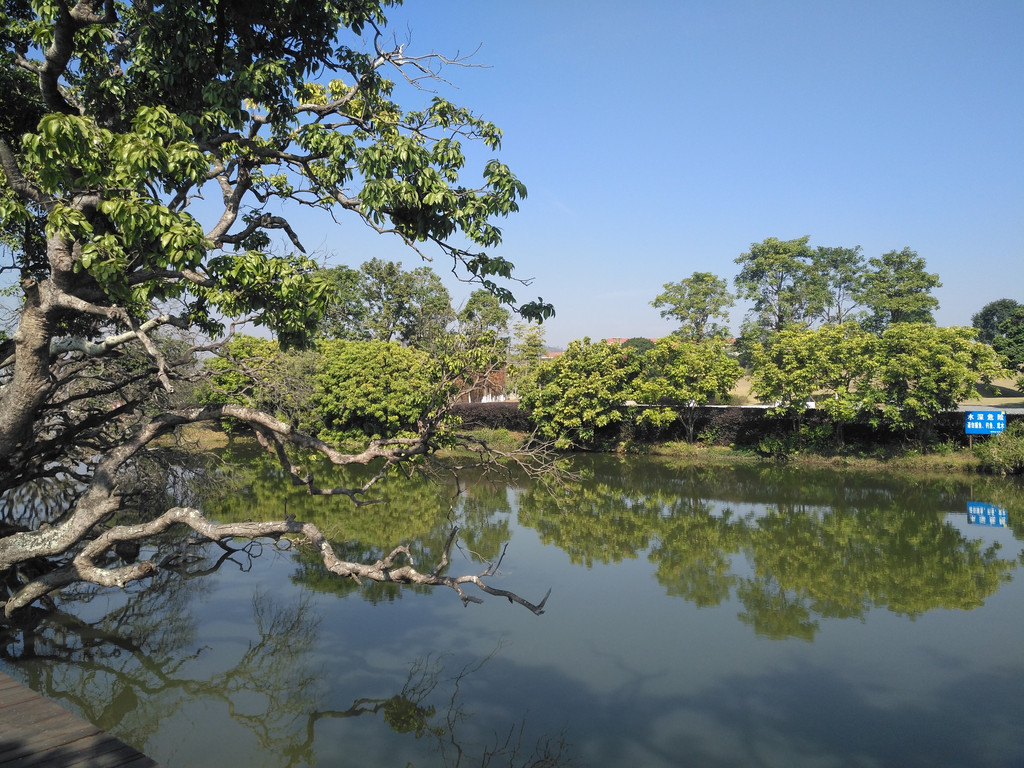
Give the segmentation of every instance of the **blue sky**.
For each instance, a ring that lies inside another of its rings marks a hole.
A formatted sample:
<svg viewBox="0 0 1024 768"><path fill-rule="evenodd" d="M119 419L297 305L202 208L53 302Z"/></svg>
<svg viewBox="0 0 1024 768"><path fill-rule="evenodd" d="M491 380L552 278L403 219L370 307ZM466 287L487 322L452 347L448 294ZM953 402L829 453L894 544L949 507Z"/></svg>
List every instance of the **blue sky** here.
<svg viewBox="0 0 1024 768"><path fill-rule="evenodd" d="M534 281L516 295L554 302L558 315L546 324L548 342L563 345L575 337L663 336L674 328L648 303L669 283L703 270L733 279L737 256L768 236L789 239L810 234L812 245L862 246L867 257L910 246L940 275L938 323L964 326L986 302L1005 297L1024 302L1024 2L865 1L849 2L621 2L584 1L409 0L391 13L392 30L411 52L476 53L472 61L487 68L447 68L443 74L458 88L440 92L497 124L506 132L501 155L530 189L521 212L504 222L505 243L495 252L515 263L520 276ZM388 255L414 267L413 254L325 230L319 243L307 232L308 245L338 250L337 260L357 264L374 255ZM470 289L451 283L454 299L463 301ZM735 307L730 322L738 328L744 307Z"/></svg>

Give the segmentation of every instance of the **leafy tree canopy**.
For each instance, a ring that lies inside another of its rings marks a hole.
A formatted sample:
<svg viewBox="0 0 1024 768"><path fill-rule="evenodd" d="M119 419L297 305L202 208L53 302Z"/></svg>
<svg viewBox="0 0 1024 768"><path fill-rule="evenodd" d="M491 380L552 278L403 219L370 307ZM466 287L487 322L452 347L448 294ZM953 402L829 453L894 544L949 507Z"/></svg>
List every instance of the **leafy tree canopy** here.
<svg viewBox="0 0 1024 768"><path fill-rule="evenodd" d="M999 326L999 333L993 341L993 347L997 352L1005 357L1009 365L1019 374L1024 373L1024 306L1020 306L1008 313Z"/></svg>
<svg viewBox="0 0 1024 768"><path fill-rule="evenodd" d="M685 340L673 336L659 341L645 356L645 370L636 387L638 401L649 406L664 404L671 407L644 409L639 415L639 421L660 424L670 423L680 416L686 428L688 440L693 441L698 407L714 402L728 401L729 392L739 379L742 373L739 363L727 353L721 339L706 339L702 341Z"/></svg>
<svg viewBox="0 0 1024 768"><path fill-rule="evenodd" d="M541 357L545 351L545 336L543 326L524 323L516 323L513 327L513 333L509 349L507 386L510 391L517 394L520 382L529 379L533 372L541 362Z"/></svg>
<svg viewBox="0 0 1024 768"><path fill-rule="evenodd" d="M378 438L417 434L417 422L423 418L433 401L433 390L426 353L392 342L327 341L320 344L316 376L316 389L312 400L323 423L321 436L332 441L348 438Z"/></svg>
<svg viewBox="0 0 1024 768"><path fill-rule="evenodd" d="M944 411L953 410L972 393L978 381L988 382L1003 371L998 358L991 348L975 340L973 328L939 327L924 323L901 323L890 326L880 336L876 349L876 366L874 375L865 386L865 401L873 404L871 419L875 423L923 437L934 417Z"/></svg>
<svg viewBox="0 0 1024 768"><path fill-rule="evenodd" d="M992 344L1000 333L1000 326L1008 318L1022 305L1018 302L1008 298L1004 298L987 303L980 311L972 316L972 326L978 330L977 339L983 343Z"/></svg>
<svg viewBox="0 0 1024 768"><path fill-rule="evenodd" d="M827 413L834 423L836 440L841 443L843 438L842 423L854 420L863 409L872 405L865 401L865 394L876 369L876 338L853 322L838 325L824 325L817 329L787 329L774 336L768 345L755 345L753 352L752 390L760 400L773 404L775 413L800 419L806 411L809 402Z"/></svg>
<svg viewBox="0 0 1024 768"><path fill-rule="evenodd" d="M899 323L934 323L932 312L939 307L939 301L930 294L932 290L942 285L937 274L926 272L926 261L910 248L905 248L900 251L892 251L868 260L869 267L862 280L858 293L858 300L867 308L869 315L864 324L867 328L879 333L891 325Z"/></svg>
<svg viewBox="0 0 1024 768"><path fill-rule="evenodd" d="M815 270L825 280L827 294L821 317L822 323L837 325L855 319L858 306L857 293L864 275L865 265L861 247L856 245L855 248L818 246L812 257L812 263Z"/></svg>
<svg viewBox="0 0 1024 768"><path fill-rule="evenodd" d="M978 330L978 341L992 345L995 350L1006 358L1010 367L1018 372L1024 371L1024 306L1014 300L1003 298L989 303L972 317L972 326Z"/></svg>
<svg viewBox="0 0 1024 768"><path fill-rule="evenodd" d="M519 389L523 406L529 410L541 433L554 441L557 448L588 447L597 442L601 430L623 420L628 412L626 402L634 398L633 385L641 369L641 355L631 348L604 342L592 343L589 338L572 341L563 354L538 366L528 382L524 382Z"/></svg>
<svg viewBox="0 0 1024 768"><path fill-rule="evenodd" d="M622 346L625 347L630 348L642 353L646 353L655 347L655 342L648 338L644 337L634 337L622 342Z"/></svg>
<svg viewBox="0 0 1024 768"><path fill-rule="evenodd" d="M694 272L691 276L678 282L663 284L664 292L658 295L651 303L655 308L661 308L660 316L674 319L681 325L675 332L680 336L698 341L727 335L728 308L734 305L734 296L729 292L726 280L708 272Z"/></svg>
<svg viewBox="0 0 1024 768"><path fill-rule="evenodd" d="M752 301L751 316L758 327L769 334L797 324L808 324L820 315L828 302L827 283L814 267L814 252L808 245L809 235L792 240L782 241L772 237L751 245L750 251L739 256L734 261L742 267L734 280L739 297Z"/></svg>

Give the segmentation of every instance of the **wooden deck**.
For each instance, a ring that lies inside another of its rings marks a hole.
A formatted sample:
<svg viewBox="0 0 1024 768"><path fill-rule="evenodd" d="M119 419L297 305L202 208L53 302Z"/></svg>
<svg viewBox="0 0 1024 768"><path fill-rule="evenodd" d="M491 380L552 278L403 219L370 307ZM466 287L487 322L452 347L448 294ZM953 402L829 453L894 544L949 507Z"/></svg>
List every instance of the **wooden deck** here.
<svg viewBox="0 0 1024 768"><path fill-rule="evenodd" d="M31 766L39 768L160 768L156 762L6 675L0 672L0 768Z"/></svg>

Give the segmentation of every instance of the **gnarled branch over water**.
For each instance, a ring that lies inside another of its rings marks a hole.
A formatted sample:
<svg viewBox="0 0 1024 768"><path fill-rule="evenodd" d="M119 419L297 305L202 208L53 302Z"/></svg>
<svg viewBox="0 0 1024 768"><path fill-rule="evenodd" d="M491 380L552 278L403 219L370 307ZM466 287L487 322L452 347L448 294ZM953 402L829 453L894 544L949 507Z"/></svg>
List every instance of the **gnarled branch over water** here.
<svg viewBox="0 0 1024 768"><path fill-rule="evenodd" d="M484 580L496 573L496 566L489 564L482 573L457 576L444 575L442 566L427 572L416 570L412 554L407 546L396 546L386 557L369 564L340 560L331 544L315 524L288 520L265 522L220 523L212 522L196 508L174 507L148 523L113 527L87 543L68 565L34 579L7 600L4 610L7 617L53 590L78 582L87 582L103 586L124 588L128 583L152 576L159 568L174 567L172 562L157 563L150 560L114 567L105 567L98 562L120 544L148 539L178 524L187 526L206 540L216 542L234 538L257 539L268 538L277 540L294 537L302 545L315 548L329 571L342 578L349 578L359 583L366 581L449 588L454 590L465 604L483 601L463 591L463 586L471 584L488 594L502 597L524 606L537 615L543 614L550 590L539 603L533 603L512 592L491 587ZM454 529L444 552L445 562L456 537Z"/></svg>

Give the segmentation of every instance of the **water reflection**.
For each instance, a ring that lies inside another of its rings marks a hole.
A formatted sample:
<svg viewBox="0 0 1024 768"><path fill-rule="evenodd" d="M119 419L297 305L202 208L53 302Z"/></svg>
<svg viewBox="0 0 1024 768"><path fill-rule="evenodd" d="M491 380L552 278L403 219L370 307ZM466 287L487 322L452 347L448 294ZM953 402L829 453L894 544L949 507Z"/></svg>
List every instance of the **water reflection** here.
<svg viewBox="0 0 1024 768"><path fill-rule="evenodd" d="M278 483L273 466L254 461L230 477L222 473L203 505L224 519L295 516L316 521L350 559L376 559L399 543L410 543L421 564L437 555L453 522L461 527L465 562L495 558L508 543L507 586L528 591L555 588L547 613L540 618L496 600L465 609L448 595L338 580L301 548L286 552L257 544L234 550L189 548L177 570L120 594L87 589L58 598L53 610L32 609L29 624L0 636L0 660L19 678L169 765L524 765L664 766L687 765L1019 765L1024 754L1019 701L1024 665L1019 649L1024 591L1012 578L1024 556L1024 492L1020 485L998 479L953 477L930 481L773 467L701 468L637 459L583 457L573 466L579 482L551 490L527 483L464 476L467 493L456 496L452 487L413 482L387 483L380 490L382 503L354 509L345 499L310 498ZM1006 528L968 524L968 504L982 501L1005 511Z"/></svg>
<svg viewBox="0 0 1024 768"><path fill-rule="evenodd" d="M222 765L235 761L254 766L304 766L323 762L324 745L316 742L326 723L357 718L378 718L397 736L426 741L441 765L488 765L496 759L509 766L570 766L569 748L561 732L526 742L525 718L483 740L465 725L474 717L462 701L461 688L501 651L453 670L450 654L415 656L401 685L388 696L356 696L346 708L329 706L351 687L336 665L325 664L315 652L325 644L318 607L302 592L282 601L258 589L249 599L249 616L225 616L223 599L213 613L203 608L219 569L231 566L248 572L261 552L259 546L221 554L220 558L191 559L188 574L164 574L146 589L133 588L122 596L90 589L63 597L59 609L23 614L24 625L0 629L0 657L21 681L136 747L176 765ZM246 733L251 744L223 760L210 747L222 737L227 719ZM226 622L230 630L211 643L220 622ZM210 722L197 721L195 713L205 713Z"/></svg>
<svg viewBox="0 0 1024 768"><path fill-rule="evenodd" d="M417 563L431 565L440 561L453 524L460 528L456 546L478 562L496 561L510 537L511 504L506 481L476 474L468 489L459 490L452 482L438 482L420 477L390 479L374 487L374 504L356 507L346 499L310 496L297 492L274 459L258 454L231 457L230 472L222 473L217 484L212 485L203 504L209 515L223 521L281 518L285 513L315 524L326 534L341 559L370 563L387 555L398 544L410 545ZM342 596L357 593L372 603L397 600L407 591L420 592L431 591L428 587L382 584L363 589L354 581L340 579L328 571L314 551L299 550L296 555L298 565L293 581L317 592ZM337 469L324 465L316 471L333 484L359 485L363 467Z"/></svg>
<svg viewBox="0 0 1024 768"><path fill-rule="evenodd" d="M999 556L999 546L966 536L943 515L955 504L955 492L943 485L920 487L907 483L864 483L862 479L774 467L728 469L672 468L670 464L599 461L580 470L578 483L559 497L530 488L519 497L519 522L538 530L544 542L563 548L577 564L612 563L646 554L666 592L704 607L718 605L734 596L744 608L737 617L761 635L779 639L789 637L812 640L823 618L862 618L874 607L913 617L933 609L970 609L978 606L1009 579L1018 562Z"/></svg>
<svg viewBox="0 0 1024 768"><path fill-rule="evenodd" d="M823 619L862 619L875 607L913 618L934 609L970 609L980 605L1010 579L1018 560L1000 556L999 544L966 535L946 518L947 511L962 510L975 491L1003 496L1003 504L1020 504L1021 486L978 478L916 483L893 477L792 469L770 465L730 468L688 466L642 459L580 457L572 466L574 481L553 487L523 479L511 485L481 476L463 478L468 491L458 496L448 484L401 481L381 485L379 505L357 507L315 497L296 496L269 462L258 458L244 465L206 504L226 519L279 516L285 508L331 532L334 545L349 559L374 560L400 542L414 544L420 562L435 562L453 523L460 525L462 546L484 560L494 560L510 537L510 520L537 531L543 542L567 552L570 562L589 568L647 557L666 593L706 608L737 599L739 620L767 638L813 640ZM320 592L347 595L359 588L331 576L312 553L299 552L295 582ZM398 600L405 588L386 585L358 591L371 602Z"/></svg>

